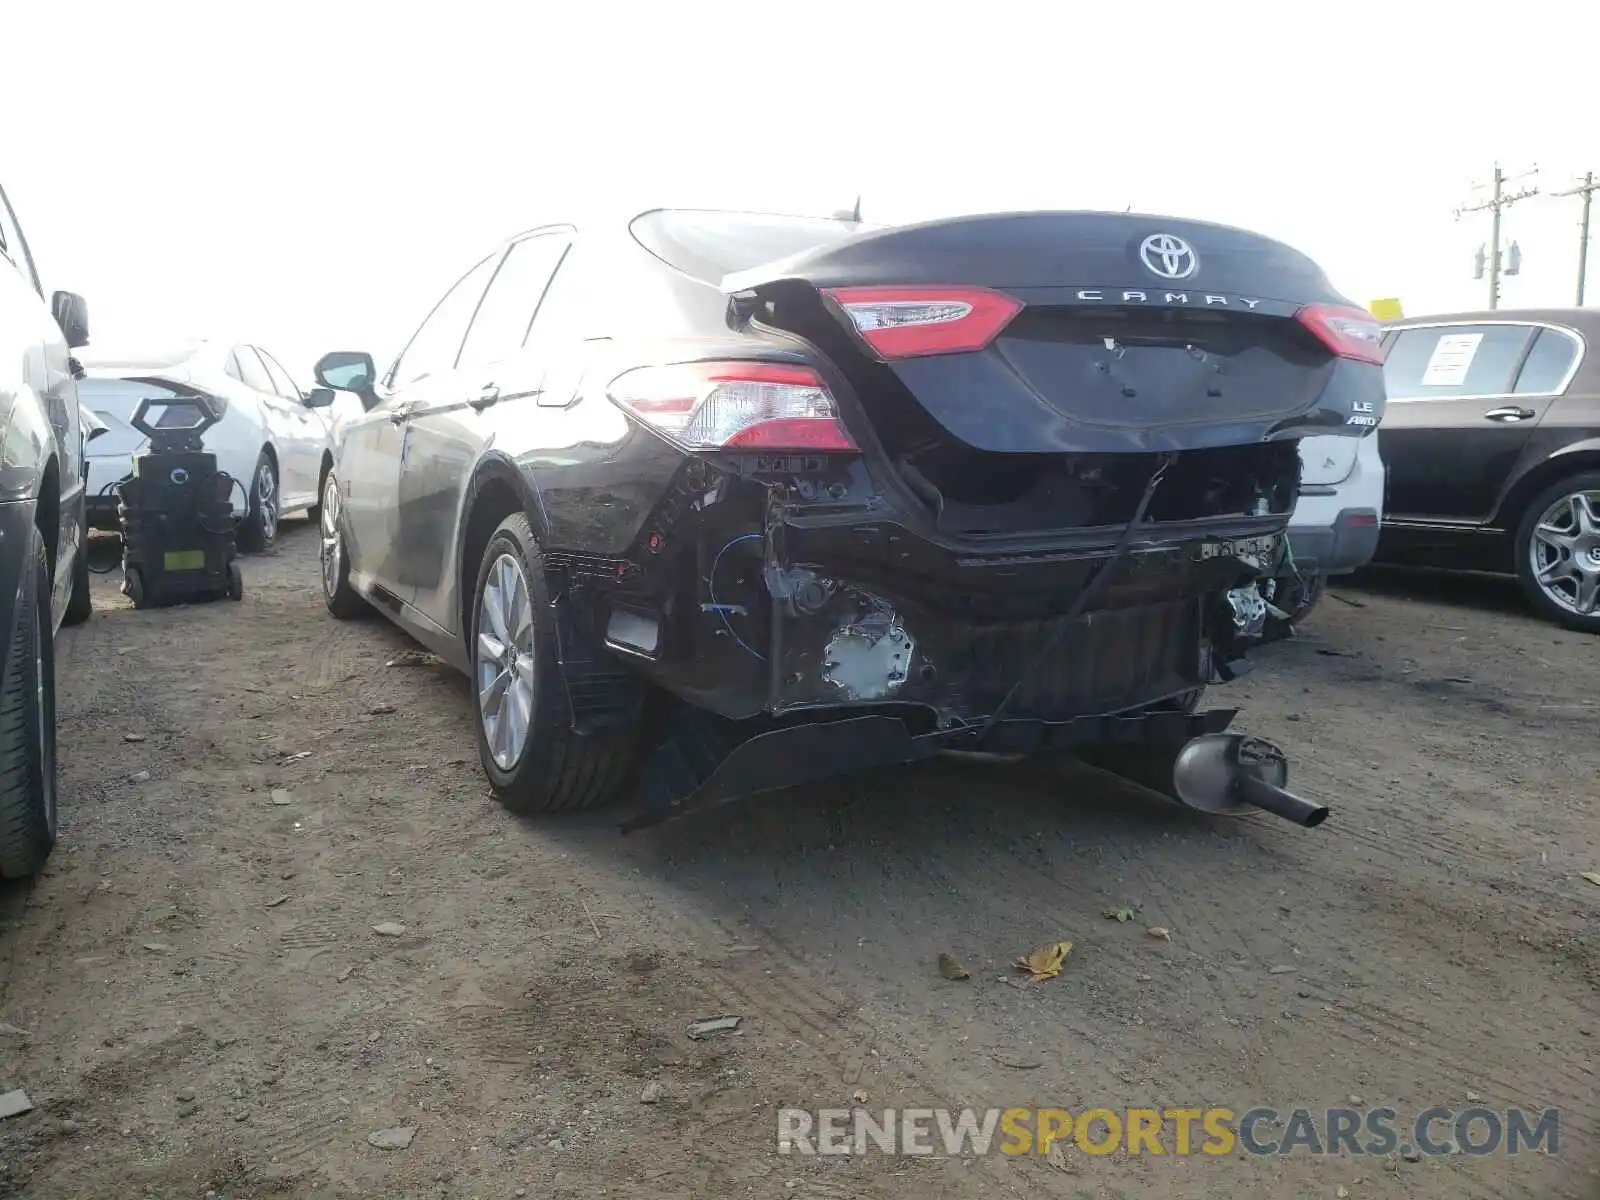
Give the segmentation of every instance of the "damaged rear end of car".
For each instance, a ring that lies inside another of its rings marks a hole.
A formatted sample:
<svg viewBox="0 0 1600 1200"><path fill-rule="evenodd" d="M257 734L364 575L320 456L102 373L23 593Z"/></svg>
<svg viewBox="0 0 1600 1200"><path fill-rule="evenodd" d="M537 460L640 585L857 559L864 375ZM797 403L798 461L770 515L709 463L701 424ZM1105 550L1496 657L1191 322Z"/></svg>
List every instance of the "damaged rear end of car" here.
<svg viewBox="0 0 1600 1200"><path fill-rule="evenodd" d="M645 762L646 823L694 807L881 764L952 754L1007 759L1065 750L1213 813L1265 807L1309 826L1328 811L1283 791L1285 760L1276 748L1226 732L1234 712L1198 710L1205 686L1238 677L1267 616L1258 583L1278 570L1300 481L1299 438L1319 434L1365 437L1382 417L1383 396L1377 323L1336 294L1313 262L1279 243L1228 227L1119 214L1034 213L965 218L847 235L791 258L721 278L733 340L616 374L607 400L683 455L669 488L601 595L595 618L606 648L681 701Z"/></svg>

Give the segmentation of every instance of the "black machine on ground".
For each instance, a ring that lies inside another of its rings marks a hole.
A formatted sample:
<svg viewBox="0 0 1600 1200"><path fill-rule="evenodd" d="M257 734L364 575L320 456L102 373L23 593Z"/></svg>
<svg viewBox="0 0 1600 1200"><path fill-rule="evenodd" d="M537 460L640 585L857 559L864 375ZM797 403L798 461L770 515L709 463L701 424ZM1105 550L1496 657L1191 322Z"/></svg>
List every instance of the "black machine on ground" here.
<svg viewBox="0 0 1600 1200"><path fill-rule="evenodd" d="M242 600L243 582L237 559L231 499L234 479L218 470L215 455L202 449L202 434L220 419L204 395L194 394L175 401L142 399L130 423L149 439L148 449L133 458L133 474L119 485L119 515L123 530L123 592L140 608L226 598ZM160 408L160 417L151 423L150 413Z"/></svg>

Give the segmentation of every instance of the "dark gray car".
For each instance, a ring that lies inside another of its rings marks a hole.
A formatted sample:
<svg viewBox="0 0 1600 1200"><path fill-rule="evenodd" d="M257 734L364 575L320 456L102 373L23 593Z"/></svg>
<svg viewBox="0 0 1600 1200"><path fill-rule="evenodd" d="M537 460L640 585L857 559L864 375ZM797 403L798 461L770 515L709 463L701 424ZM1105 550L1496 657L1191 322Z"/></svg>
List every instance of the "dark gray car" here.
<svg viewBox="0 0 1600 1200"><path fill-rule="evenodd" d="M1403 564L1515 573L1533 604L1546 616L1576 630L1600 633L1600 358L1592 349L1600 334L1600 310L1554 308L1441 315L1397 322L1385 332L1385 370L1389 404L1380 435L1387 474L1387 496L1378 559Z"/></svg>
<svg viewBox="0 0 1600 1200"><path fill-rule="evenodd" d="M54 638L61 625L81 622L91 614L84 530L84 438L72 350L88 342L84 301L71 293L57 292L47 303L29 250L8 199L0 188L0 877L13 878L35 873L53 848L57 828Z"/></svg>

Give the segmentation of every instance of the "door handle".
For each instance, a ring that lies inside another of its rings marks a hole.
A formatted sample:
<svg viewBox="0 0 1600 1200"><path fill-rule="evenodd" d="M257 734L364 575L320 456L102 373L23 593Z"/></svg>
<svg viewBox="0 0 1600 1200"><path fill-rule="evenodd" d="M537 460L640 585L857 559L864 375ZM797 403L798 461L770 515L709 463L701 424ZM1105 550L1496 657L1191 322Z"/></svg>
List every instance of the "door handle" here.
<svg viewBox="0 0 1600 1200"><path fill-rule="evenodd" d="M1486 419L1504 423L1513 423L1531 419L1536 416L1536 412L1530 409L1513 406L1506 406L1493 409L1483 414Z"/></svg>
<svg viewBox="0 0 1600 1200"><path fill-rule="evenodd" d="M478 411L482 411L488 407L498 402L500 398L500 391L496 383L491 382L483 385L478 397L469 402L469 406Z"/></svg>

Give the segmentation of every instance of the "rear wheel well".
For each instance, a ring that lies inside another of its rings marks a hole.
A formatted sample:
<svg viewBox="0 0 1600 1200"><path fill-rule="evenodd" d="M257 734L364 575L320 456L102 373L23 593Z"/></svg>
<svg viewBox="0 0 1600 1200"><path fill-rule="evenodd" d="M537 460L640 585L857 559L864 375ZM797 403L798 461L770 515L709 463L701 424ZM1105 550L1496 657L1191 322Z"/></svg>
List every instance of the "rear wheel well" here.
<svg viewBox="0 0 1600 1200"><path fill-rule="evenodd" d="M1502 503L1494 525L1510 536L1514 536L1524 516L1527 506L1541 492L1562 478L1586 472L1600 470L1600 449L1579 451L1557 456L1548 460L1531 470L1514 484Z"/></svg>
<svg viewBox="0 0 1600 1200"><path fill-rule="evenodd" d="M475 486L470 511L462 536L458 566L461 628L464 644L471 638L471 615L479 567L487 544L500 524L513 514L525 510L522 498L515 486L499 475L484 476Z"/></svg>
<svg viewBox="0 0 1600 1200"><path fill-rule="evenodd" d="M60 527L60 492L59 469L56 458L51 457L47 462L41 477L40 489L35 508L35 521L45 543L48 561L52 572L55 568L59 551Z"/></svg>

